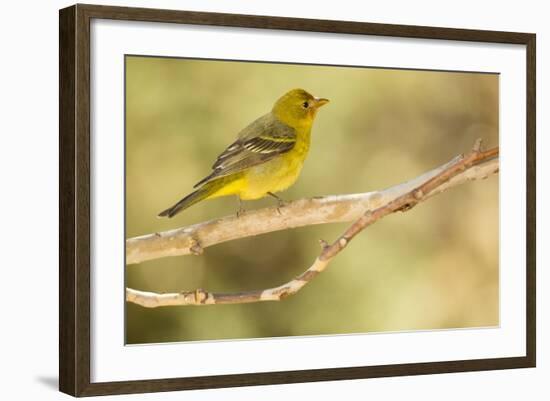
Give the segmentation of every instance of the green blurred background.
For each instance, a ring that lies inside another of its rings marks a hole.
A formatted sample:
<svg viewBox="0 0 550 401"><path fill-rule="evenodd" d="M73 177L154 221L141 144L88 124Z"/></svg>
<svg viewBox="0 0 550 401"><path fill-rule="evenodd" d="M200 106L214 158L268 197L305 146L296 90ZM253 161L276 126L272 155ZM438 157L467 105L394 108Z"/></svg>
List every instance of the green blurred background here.
<svg viewBox="0 0 550 401"><path fill-rule="evenodd" d="M192 185L209 173L212 162L248 123L270 110L275 100L291 88L301 87L332 102L320 110L313 129L312 146L298 182L281 196L286 199L370 191L401 183L439 165L470 149L476 138L483 137L486 147L498 146L498 75L482 74L197 60L126 56L126 236L130 237L171 229L235 213L238 205L237 198L228 197L202 202L171 219L158 219L156 215L192 190ZM499 222L498 176L484 181L468 183L429 200L406 213L389 216L360 234L333 262L328 269L297 294L281 302L197 307L169 307L150 309L127 303L127 343L139 343L454 328L492 326L499 324ZM142 290L168 293L199 288L226 293L278 286L304 271L319 253L318 239L334 240L347 227L348 223L301 228L234 241L207 248L203 255L166 258L126 267L126 286ZM247 210L275 204L273 198L244 203Z"/></svg>

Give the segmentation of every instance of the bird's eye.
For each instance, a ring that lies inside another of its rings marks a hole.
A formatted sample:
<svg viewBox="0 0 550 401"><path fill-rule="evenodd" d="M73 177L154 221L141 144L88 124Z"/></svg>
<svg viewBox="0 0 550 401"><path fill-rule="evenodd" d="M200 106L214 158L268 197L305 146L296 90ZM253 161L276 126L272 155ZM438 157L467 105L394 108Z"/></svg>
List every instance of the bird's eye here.
<svg viewBox="0 0 550 401"><path fill-rule="evenodd" d="M303 103L302 106L303 108L307 109L309 107L309 103L307 101Z"/></svg>

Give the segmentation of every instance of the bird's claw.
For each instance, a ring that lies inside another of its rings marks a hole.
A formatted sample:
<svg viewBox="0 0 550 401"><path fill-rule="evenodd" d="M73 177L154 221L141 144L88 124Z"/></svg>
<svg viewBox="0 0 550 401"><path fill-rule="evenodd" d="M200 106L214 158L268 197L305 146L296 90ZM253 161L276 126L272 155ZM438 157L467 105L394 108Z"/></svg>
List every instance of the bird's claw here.
<svg viewBox="0 0 550 401"><path fill-rule="evenodd" d="M271 192L266 193L271 196L277 200L278 204L276 209L279 215L282 215L280 208L287 206L289 202L288 202L284 200L278 196Z"/></svg>
<svg viewBox="0 0 550 401"><path fill-rule="evenodd" d="M240 197L238 198L239 202L239 207L236 213L236 217L238 218L245 214L245 210L243 206L243 202L241 198Z"/></svg>
<svg viewBox="0 0 550 401"><path fill-rule="evenodd" d="M282 214L280 209L287 206L290 202L284 200L279 198L278 201L277 211L279 215L283 215Z"/></svg>

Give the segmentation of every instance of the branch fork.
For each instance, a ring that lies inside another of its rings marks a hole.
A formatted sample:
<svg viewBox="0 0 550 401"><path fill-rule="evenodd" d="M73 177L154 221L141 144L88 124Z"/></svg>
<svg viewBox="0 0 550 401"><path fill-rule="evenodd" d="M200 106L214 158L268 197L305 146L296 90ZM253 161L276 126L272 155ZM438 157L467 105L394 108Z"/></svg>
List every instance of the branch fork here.
<svg viewBox="0 0 550 401"><path fill-rule="evenodd" d="M189 254L200 255L206 247L230 240L302 226L356 220L332 245L323 240L319 240L321 251L310 267L297 277L277 287L236 293L217 293L199 289L174 293L159 294L126 288L126 300L146 307L154 307L174 305L194 305L231 304L281 300L296 293L327 268L329 264L361 231L391 213L409 210L416 205L450 188L472 180L483 179L499 172L498 147L483 152L481 139L477 139L470 153L456 157L444 165L407 182L381 191L358 194L321 197L287 202L284 218L277 212L277 208L269 208L252 211L243 216L232 216L162 233L128 239L126 244L127 264L163 257Z"/></svg>

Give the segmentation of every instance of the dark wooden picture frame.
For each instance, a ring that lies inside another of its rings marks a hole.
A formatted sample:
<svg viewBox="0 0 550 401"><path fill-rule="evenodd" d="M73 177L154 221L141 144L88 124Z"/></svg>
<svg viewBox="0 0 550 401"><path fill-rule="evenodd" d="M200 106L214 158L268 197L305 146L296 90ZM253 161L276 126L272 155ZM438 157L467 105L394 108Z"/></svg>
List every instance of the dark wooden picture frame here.
<svg viewBox="0 0 550 401"><path fill-rule="evenodd" d="M163 10L89 5L79 4L60 10L59 20L60 70L60 101L59 108L60 138L59 250L60 254L59 321L59 387L61 391L74 396L84 396L240 386L336 380L471 371L534 367L536 359L535 276L535 123L536 117L535 92L536 34L365 23L354 22ZM90 86L90 23L93 18L104 19L174 23L218 26L400 37L515 44L526 45L527 97L527 168L526 285L526 356L516 357L323 369L129 381L92 383L90 379L91 352L90 347Z"/></svg>

